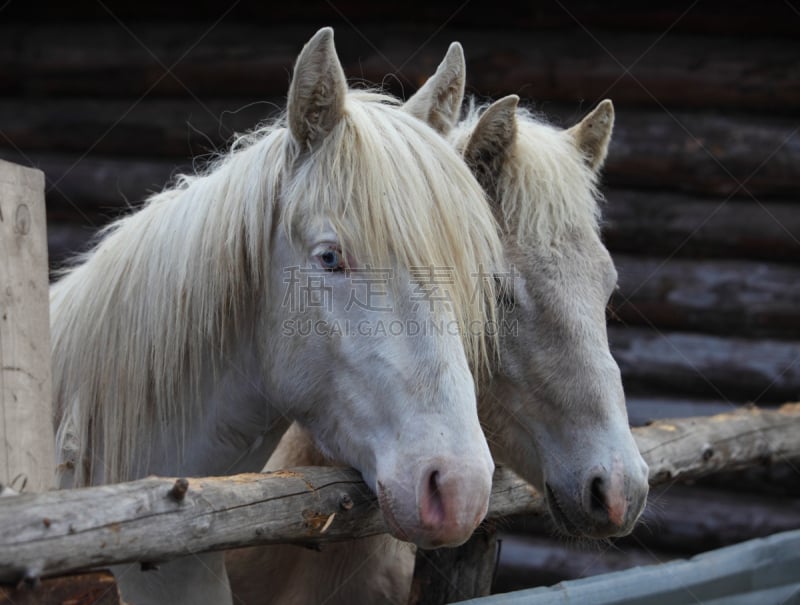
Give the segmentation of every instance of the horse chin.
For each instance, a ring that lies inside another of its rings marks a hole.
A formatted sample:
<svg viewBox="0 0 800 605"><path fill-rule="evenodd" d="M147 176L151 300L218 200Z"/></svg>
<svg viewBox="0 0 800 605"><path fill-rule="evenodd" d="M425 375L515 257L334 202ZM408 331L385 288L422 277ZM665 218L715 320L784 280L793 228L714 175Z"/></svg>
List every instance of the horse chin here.
<svg viewBox="0 0 800 605"><path fill-rule="evenodd" d="M585 533L570 517L567 513L552 487L545 482L545 498L550 518L555 524L557 532L566 536L573 537L586 537Z"/></svg>
<svg viewBox="0 0 800 605"><path fill-rule="evenodd" d="M396 538L403 541L410 541L408 533L402 528L398 522L393 509L391 494L384 484L379 481L377 482L378 489L377 492L380 508L391 534Z"/></svg>

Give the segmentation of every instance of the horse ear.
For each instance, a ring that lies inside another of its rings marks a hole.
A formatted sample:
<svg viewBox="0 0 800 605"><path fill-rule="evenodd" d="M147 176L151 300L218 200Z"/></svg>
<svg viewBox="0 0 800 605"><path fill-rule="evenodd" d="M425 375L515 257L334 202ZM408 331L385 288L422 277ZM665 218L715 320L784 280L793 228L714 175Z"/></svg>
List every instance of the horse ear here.
<svg viewBox="0 0 800 605"><path fill-rule="evenodd" d="M615 118L614 108L611 100L605 98L596 108L577 124L566 131L573 139L591 169L596 172L601 168L606 158Z"/></svg>
<svg viewBox="0 0 800 605"><path fill-rule="evenodd" d="M457 42L453 42L436 71L426 82L403 106L404 110L421 120L427 123L442 135L448 134L458 120L464 95L466 66L462 46Z"/></svg>
<svg viewBox="0 0 800 605"><path fill-rule="evenodd" d="M306 44L297 59L288 97L288 124L293 137L305 148L310 148L322 141L343 116L347 85L345 76L334 47L332 28L326 27L318 31Z"/></svg>
<svg viewBox="0 0 800 605"><path fill-rule="evenodd" d="M504 164L509 156L517 134L517 126L516 111L519 100L518 95L509 95L497 101L484 111L471 134L464 151L464 160L478 180L486 193L493 197L495 193L496 184Z"/></svg>

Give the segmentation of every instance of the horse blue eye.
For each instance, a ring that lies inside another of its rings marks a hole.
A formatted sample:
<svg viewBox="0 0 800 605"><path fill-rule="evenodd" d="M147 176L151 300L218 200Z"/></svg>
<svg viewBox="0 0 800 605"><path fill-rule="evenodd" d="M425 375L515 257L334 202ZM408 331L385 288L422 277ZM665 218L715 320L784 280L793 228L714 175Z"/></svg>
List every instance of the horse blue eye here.
<svg viewBox="0 0 800 605"><path fill-rule="evenodd" d="M340 251L334 249L330 249L321 253L318 257L323 268L330 271L337 271L343 269L342 256Z"/></svg>

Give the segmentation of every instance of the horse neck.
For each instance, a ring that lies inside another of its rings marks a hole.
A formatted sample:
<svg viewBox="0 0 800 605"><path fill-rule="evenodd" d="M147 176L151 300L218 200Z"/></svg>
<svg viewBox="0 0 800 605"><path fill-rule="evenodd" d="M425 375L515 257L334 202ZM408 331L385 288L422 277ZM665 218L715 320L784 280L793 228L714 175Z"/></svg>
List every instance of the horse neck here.
<svg viewBox="0 0 800 605"><path fill-rule="evenodd" d="M262 432L269 421L252 364L255 353L250 342L241 336L253 331L255 301L260 294L259 272L253 269L266 244L262 231L272 211L262 201L270 198L241 180L259 176L247 172L232 180L226 166L209 176L190 180L183 189L172 190L155 197L142 210L118 222L89 257L53 287L51 298L55 408L60 419L59 442L63 457L73 462L102 459L90 466L92 480L101 475L103 482L124 480L152 472L184 473L213 471L236 463L226 453L234 443L257 440L258 432L243 430L244 418L264 420L256 425ZM90 479L81 463L75 479L82 485ZM223 422L225 429L215 434L213 422ZM236 377L237 367L244 367L247 378ZM155 449L145 445L153 438L159 444ZM217 379L224 388L212 386ZM184 464L194 457L198 463Z"/></svg>
<svg viewBox="0 0 800 605"><path fill-rule="evenodd" d="M194 415L184 427L176 424L152 447L156 454L151 457L151 463L145 474L208 476L260 471L288 426L288 420L273 408L264 382L260 355L257 348L247 339L242 339L227 355L222 367L206 376L195 395L203 406L201 413ZM182 443L181 454L176 456L176 442ZM191 402L186 401L181 405L190 406Z"/></svg>

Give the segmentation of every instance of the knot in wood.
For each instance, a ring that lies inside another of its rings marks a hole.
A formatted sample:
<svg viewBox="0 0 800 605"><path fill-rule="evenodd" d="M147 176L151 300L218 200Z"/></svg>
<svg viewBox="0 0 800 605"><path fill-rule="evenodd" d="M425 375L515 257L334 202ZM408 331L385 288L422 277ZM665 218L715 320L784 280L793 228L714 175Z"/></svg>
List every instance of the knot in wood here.
<svg viewBox="0 0 800 605"><path fill-rule="evenodd" d="M352 509L354 505L352 498L347 494L342 494L339 501L340 508L345 511L348 511Z"/></svg>
<svg viewBox="0 0 800 605"><path fill-rule="evenodd" d="M31 214L30 210L26 204L20 204L17 208L15 214L14 232L19 235L26 235L30 232L31 220Z"/></svg>
<svg viewBox="0 0 800 605"><path fill-rule="evenodd" d="M187 478L178 478L175 482L168 495L178 502L182 501L185 497L188 490L189 484Z"/></svg>
<svg viewBox="0 0 800 605"><path fill-rule="evenodd" d="M34 589L38 588L41 582L41 575L43 570L43 566L37 563L26 568L23 573L22 579L22 583L28 587Z"/></svg>
<svg viewBox="0 0 800 605"><path fill-rule="evenodd" d="M703 461L707 461L713 457L714 453L714 449L709 445L707 444L703 446L701 456Z"/></svg>
<svg viewBox="0 0 800 605"><path fill-rule="evenodd" d="M651 481L652 484L664 483L672 479L673 474L670 469L662 469L657 472L653 477Z"/></svg>

